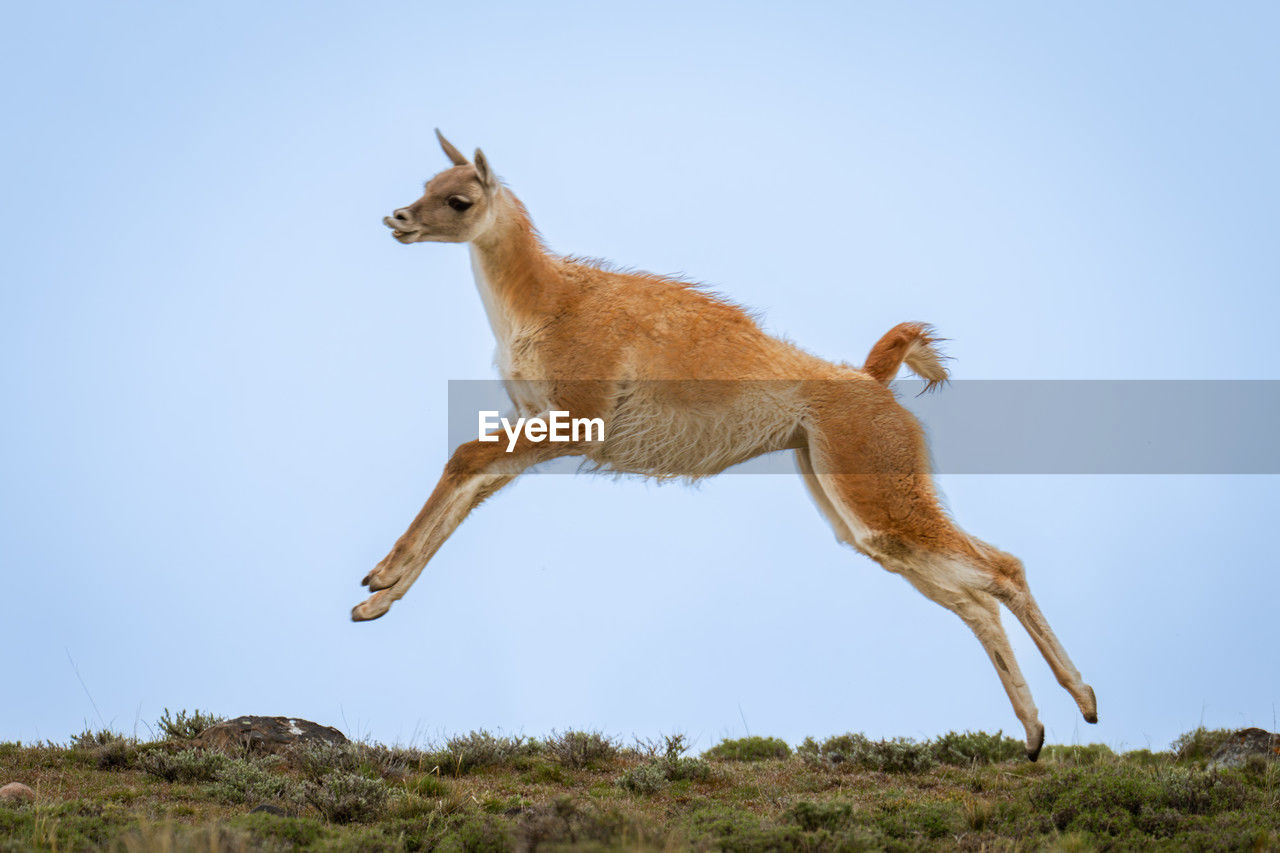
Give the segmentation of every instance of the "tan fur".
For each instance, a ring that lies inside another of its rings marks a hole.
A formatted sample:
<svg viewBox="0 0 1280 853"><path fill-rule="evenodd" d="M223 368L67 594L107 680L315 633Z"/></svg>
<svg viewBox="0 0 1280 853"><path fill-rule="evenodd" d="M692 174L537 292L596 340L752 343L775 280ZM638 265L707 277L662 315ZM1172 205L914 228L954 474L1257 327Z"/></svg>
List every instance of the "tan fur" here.
<svg viewBox="0 0 1280 853"><path fill-rule="evenodd" d="M879 382L886 385L893 379L904 362L919 376L927 380L925 391L930 391L948 379L948 373L942 362L944 357L935 345L939 339L933 336L933 328L926 324L908 322L899 324L888 332L875 344L865 360L863 369Z"/></svg>
<svg viewBox="0 0 1280 853"><path fill-rule="evenodd" d="M374 594L351 612L355 620L377 619L405 594L435 552L474 507L531 465L562 455L580 455L600 469L663 478L709 476L760 454L791 448L813 498L840 538L957 614L982 642L1026 731L1028 755L1035 759L1044 731L998 616L1001 602L1021 621L1088 721L1096 721L1096 702L1037 607L1017 559L967 535L941 510L935 493L922 429L886 386L904 362L933 387L948 377L931 328L920 323L900 323L874 346L863 369L828 362L764 333L745 311L689 283L649 274L611 270L595 263L549 254L519 200L499 181L478 149L473 165L440 136L453 166L430 180L421 199L384 219L399 242L469 242L476 283L498 343L496 361L519 414L529 416L560 410L605 421L604 442L553 444L519 440L510 454L503 443L472 441L458 448L427 503L395 547L363 580Z"/></svg>

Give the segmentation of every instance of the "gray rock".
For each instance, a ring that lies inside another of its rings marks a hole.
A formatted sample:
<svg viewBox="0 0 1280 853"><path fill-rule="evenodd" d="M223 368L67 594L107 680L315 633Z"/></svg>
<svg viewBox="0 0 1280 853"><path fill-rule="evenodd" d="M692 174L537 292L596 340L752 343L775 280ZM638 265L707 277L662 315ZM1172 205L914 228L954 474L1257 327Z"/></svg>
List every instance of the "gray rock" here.
<svg viewBox="0 0 1280 853"><path fill-rule="evenodd" d="M13 782L0 787L0 802L11 804L17 804L34 802L35 798L35 792L28 786L22 783L17 782Z"/></svg>
<svg viewBox="0 0 1280 853"><path fill-rule="evenodd" d="M312 743L346 744L350 741L337 729L298 718L251 716L241 716L209 727L193 740L193 746L235 754L282 754L297 744Z"/></svg>
<svg viewBox="0 0 1280 853"><path fill-rule="evenodd" d="M1272 733L1256 727L1239 730L1232 734L1213 753L1207 765L1211 768L1234 767L1244 766L1252 756L1260 756L1270 760L1280 760L1280 734Z"/></svg>
<svg viewBox="0 0 1280 853"><path fill-rule="evenodd" d="M250 814L264 813L276 816L289 817L294 817L292 813L280 807L269 804L261 804L251 810Z"/></svg>

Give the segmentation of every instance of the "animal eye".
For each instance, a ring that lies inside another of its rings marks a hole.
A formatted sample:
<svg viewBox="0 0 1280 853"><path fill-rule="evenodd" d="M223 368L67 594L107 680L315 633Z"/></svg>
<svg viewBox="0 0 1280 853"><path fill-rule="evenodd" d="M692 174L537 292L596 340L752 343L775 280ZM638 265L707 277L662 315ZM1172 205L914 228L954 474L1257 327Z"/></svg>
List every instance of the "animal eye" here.
<svg viewBox="0 0 1280 853"><path fill-rule="evenodd" d="M474 203L461 196L454 195L448 198L447 203L453 210L460 212L467 211Z"/></svg>

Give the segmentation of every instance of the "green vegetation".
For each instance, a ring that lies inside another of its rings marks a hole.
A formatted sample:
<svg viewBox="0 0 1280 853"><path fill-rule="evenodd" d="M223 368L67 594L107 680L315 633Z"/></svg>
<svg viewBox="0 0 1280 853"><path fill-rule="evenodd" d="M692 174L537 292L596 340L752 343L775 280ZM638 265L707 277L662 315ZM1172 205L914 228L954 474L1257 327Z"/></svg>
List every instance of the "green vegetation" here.
<svg viewBox="0 0 1280 853"><path fill-rule="evenodd" d="M571 730L561 733L554 732L543 744L549 757L568 768L577 769L605 766L617 759L619 752L619 745L611 738L599 732L575 731Z"/></svg>
<svg viewBox="0 0 1280 853"><path fill-rule="evenodd" d="M859 733L850 733L829 738L819 743L812 738L806 738L796 752L809 765L834 769L859 770L874 770L886 772L923 772L937 763L929 743L920 743L908 738L874 741Z"/></svg>
<svg viewBox="0 0 1280 853"><path fill-rule="evenodd" d="M1021 743L1000 733L952 732L929 741L875 740L853 733L804 742L794 753L783 740L758 737L726 740L693 758L682 734L628 746L599 732L569 731L538 739L476 731L425 749L392 748L375 744L311 745L280 756L226 755L191 748L192 715L167 713L156 741L144 742L107 731L81 733L65 745L0 743L0 783L22 780L38 792L34 805L0 804L0 851L109 849L131 851L428 850L432 851L670 849L753 851L917 850L1274 849L1280 847L1280 762L1260 759L1237 769L1208 770L1206 759L1228 733L1197 730L1179 738L1168 751L1116 752L1102 745L1046 746L1037 764L1024 761Z"/></svg>
<svg viewBox="0 0 1280 853"><path fill-rule="evenodd" d="M666 736L661 744L653 743L641 744L649 758L642 763L629 769L615 780L618 786L633 793L652 794L664 788L670 783L696 780L705 781L714 775L710 764L706 760L683 757L688 748L685 735Z"/></svg>
<svg viewBox="0 0 1280 853"><path fill-rule="evenodd" d="M786 759L793 753L788 744L781 739L770 737L751 736L739 739L726 739L703 754L706 759L727 761L760 761L770 759Z"/></svg>
<svg viewBox="0 0 1280 853"><path fill-rule="evenodd" d="M198 709L189 713L185 710L179 711L176 716L171 716L170 709L166 708L156 727L163 739L180 741L193 739L209 727L224 720L225 718Z"/></svg>
<svg viewBox="0 0 1280 853"><path fill-rule="evenodd" d="M1171 748L1178 759L1186 761L1206 761L1215 750L1224 743L1231 734L1232 730L1209 730L1202 726L1182 735L1173 742Z"/></svg>
<svg viewBox="0 0 1280 853"><path fill-rule="evenodd" d="M537 755L541 749L541 743L521 736L515 738L495 735L481 729L464 736L456 736L449 739L443 748L427 755L425 763L434 764L443 774L461 776L483 768L520 765Z"/></svg>
<svg viewBox="0 0 1280 853"><path fill-rule="evenodd" d="M963 766L975 764L991 764L1020 758L1025 755L1025 744L1020 740L1005 736L1000 731L993 735L983 732L973 732L957 733L953 731L934 739L930 745L934 759L941 763Z"/></svg>

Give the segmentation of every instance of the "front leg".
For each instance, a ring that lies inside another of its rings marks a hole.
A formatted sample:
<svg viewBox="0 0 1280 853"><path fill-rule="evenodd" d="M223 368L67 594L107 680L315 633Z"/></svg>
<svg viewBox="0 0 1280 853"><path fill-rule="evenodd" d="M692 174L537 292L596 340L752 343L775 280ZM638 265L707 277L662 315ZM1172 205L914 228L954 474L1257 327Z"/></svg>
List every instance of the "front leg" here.
<svg viewBox="0 0 1280 853"><path fill-rule="evenodd" d="M496 442L474 440L458 447L447 464L440 480L420 512L389 553L362 581L375 593L352 610L353 621L367 621L384 615L393 603L404 595L442 544L473 509L516 477L520 472L542 461L580 452L580 448L572 443L532 442L521 433L514 447L508 451L508 442L503 436Z"/></svg>

